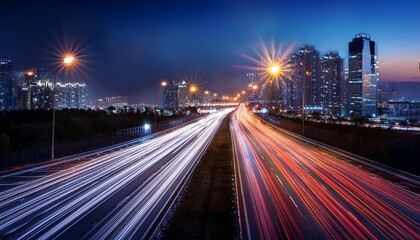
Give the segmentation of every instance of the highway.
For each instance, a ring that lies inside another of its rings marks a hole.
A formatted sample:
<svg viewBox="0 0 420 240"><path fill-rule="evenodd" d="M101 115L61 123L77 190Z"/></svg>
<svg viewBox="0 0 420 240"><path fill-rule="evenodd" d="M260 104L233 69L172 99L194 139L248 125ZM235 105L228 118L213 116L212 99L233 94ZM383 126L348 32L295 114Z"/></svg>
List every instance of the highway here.
<svg viewBox="0 0 420 240"><path fill-rule="evenodd" d="M188 178L191 172L211 141L222 120L231 110L227 109L207 116L186 126L137 144L104 153L102 151L92 158L92 152L76 161L66 161L63 165L47 164L11 174L0 175L0 239L144 239L152 236Z"/></svg>
<svg viewBox="0 0 420 240"><path fill-rule="evenodd" d="M233 142L236 188L241 234L242 239L420 239L420 193L409 191L377 175L363 170L355 164L338 158L333 154L284 134L250 114L242 103L231 119L231 129Z"/></svg>

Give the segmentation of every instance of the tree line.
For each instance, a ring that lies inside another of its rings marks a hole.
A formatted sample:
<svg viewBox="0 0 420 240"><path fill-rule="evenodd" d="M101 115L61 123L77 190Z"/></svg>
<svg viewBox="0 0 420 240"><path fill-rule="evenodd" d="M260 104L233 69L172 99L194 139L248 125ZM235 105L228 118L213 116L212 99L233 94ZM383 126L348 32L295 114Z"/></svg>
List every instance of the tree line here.
<svg viewBox="0 0 420 240"><path fill-rule="evenodd" d="M112 111L98 110L65 109L56 111L55 132L55 140L57 144L60 143L72 142L103 137L110 136L118 129L131 128L147 122L158 122L179 117L183 113L178 113L171 116L155 115L154 112L148 110L141 112L137 112L128 110L117 113L112 113ZM12 152L48 146L51 142L52 130L52 110L20 110L4 112L0 112L0 153Z"/></svg>

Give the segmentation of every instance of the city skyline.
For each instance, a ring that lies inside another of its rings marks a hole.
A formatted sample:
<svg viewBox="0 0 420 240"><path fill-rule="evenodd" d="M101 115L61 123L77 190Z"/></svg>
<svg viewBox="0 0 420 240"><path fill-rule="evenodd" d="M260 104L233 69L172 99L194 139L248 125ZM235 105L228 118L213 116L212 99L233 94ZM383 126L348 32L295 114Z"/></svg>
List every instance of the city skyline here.
<svg viewBox="0 0 420 240"><path fill-rule="evenodd" d="M77 76L79 81L86 81L94 90L95 96L118 95L127 95L135 102L142 101L153 102L161 80L179 81L184 80L200 81L209 88L217 91L224 90L226 94L233 94L246 84L244 67L253 65L240 55L245 54L253 55L252 50L258 48L262 41L267 43L272 40L286 48L290 46L297 48L305 44L313 45L322 55L329 51L335 51L347 62L348 55L347 46L356 33L368 32L378 44L379 82L400 81L420 81L420 72L418 67L420 48L416 43L420 38L420 33L416 30L415 11L420 5L419 1L405 1L405 4L397 5L375 1L364 3L365 8L370 10L363 22L360 18L365 12L359 11L361 2L349 3L337 3L333 1L288 3L284 2L259 4L251 2L236 4L219 2L205 3L188 2L157 4L118 4L112 1L96 6L94 2L57 4L48 2L26 4L24 8L12 3L5 5L1 12L10 21L2 30L7 33L0 40L0 55L12 59L15 68L24 68L36 65L48 65L53 68L55 63L54 54L69 47L76 47L84 61L83 73Z"/></svg>

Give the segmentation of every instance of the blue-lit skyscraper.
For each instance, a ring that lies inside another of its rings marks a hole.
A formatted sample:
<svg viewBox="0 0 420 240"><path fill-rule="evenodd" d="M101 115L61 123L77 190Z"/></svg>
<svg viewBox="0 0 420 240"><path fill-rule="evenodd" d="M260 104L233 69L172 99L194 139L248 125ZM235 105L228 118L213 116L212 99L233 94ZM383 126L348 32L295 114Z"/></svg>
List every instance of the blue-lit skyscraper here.
<svg viewBox="0 0 420 240"><path fill-rule="evenodd" d="M162 100L162 104L163 108L173 109L177 109L178 107L178 86L173 83L175 82L171 81L167 81L165 86L163 88Z"/></svg>
<svg viewBox="0 0 420 240"><path fill-rule="evenodd" d="M187 98L188 96L188 91L187 84L184 80L176 85L178 89L178 107L182 108L185 107L186 107Z"/></svg>
<svg viewBox="0 0 420 240"><path fill-rule="evenodd" d="M321 63L319 53L314 46L307 45L303 45L291 56L287 64L291 70L288 72L289 77L286 81L286 90L284 94L286 99L286 108L301 109L304 101L305 107L318 107L322 106L322 94L321 71Z"/></svg>
<svg viewBox="0 0 420 240"><path fill-rule="evenodd" d="M59 82L55 85L56 89L56 97L55 101L56 105L56 108L60 109L67 108L71 109L72 108L81 109L86 108L87 104L87 87L85 83L74 82L72 83L68 82L62 83L64 82Z"/></svg>
<svg viewBox="0 0 420 240"><path fill-rule="evenodd" d="M13 93L11 73L12 63L11 65L11 60L3 58L0 58L0 111L9 110L13 109L12 108L12 101Z"/></svg>
<svg viewBox="0 0 420 240"><path fill-rule="evenodd" d="M371 116L376 117L377 115L377 100L378 78L378 70L377 47L376 43L370 39L370 35L365 33L361 33L356 35L354 39L349 44L349 69L348 84L349 106L349 113L352 118L365 117Z"/></svg>
<svg viewBox="0 0 420 240"><path fill-rule="evenodd" d="M341 101L341 95L340 91L344 75L343 70L343 60L337 53L333 52L327 52L323 57L321 62L322 66L322 73L321 77L322 89L321 93L322 105L323 107L328 109L330 113L338 114L339 112Z"/></svg>

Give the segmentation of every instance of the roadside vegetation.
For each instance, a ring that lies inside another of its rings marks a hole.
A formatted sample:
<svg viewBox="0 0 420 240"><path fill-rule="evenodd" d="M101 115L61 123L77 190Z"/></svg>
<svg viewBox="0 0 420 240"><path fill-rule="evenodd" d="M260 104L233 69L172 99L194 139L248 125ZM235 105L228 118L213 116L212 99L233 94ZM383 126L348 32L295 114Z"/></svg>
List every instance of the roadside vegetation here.
<svg viewBox="0 0 420 240"><path fill-rule="evenodd" d="M116 130L138 126L145 122L154 123L154 116L153 112L146 111L142 112L136 112L129 110L118 113L113 113L109 111L97 110L64 109L56 112L56 143L65 143L111 136ZM52 111L48 110L18 110L20 111L0 112L0 153L12 152L37 148L47 146L51 144L52 119ZM183 116L183 114L169 116L157 116L155 121L159 122Z"/></svg>
<svg viewBox="0 0 420 240"><path fill-rule="evenodd" d="M130 108L124 108L116 111L112 109L104 110L89 110L67 109L56 111L55 144L55 157L57 158L79 153L108 146L142 136L156 131L165 130L201 116L195 111L188 109L189 113L188 117L184 111L177 111L172 114L157 114L156 119L154 112L144 108L141 112ZM0 170L8 169L19 166L40 162L51 159L52 113L52 111L46 110L37 110L35 111L23 110L18 111L0 112ZM150 129L147 133L144 127L147 123Z"/></svg>
<svg viewBox="0 0 420 240"><path fill-rule="evenodd" d="M333 124L318 122L305 121L305 136L310 138L350 152L389 166L420 176L420 134L386 129L363 127L348 125ZM286 118L277 116L280 120L279 127L302 135L302 120Z"/></svg>
<svg viewBox="0 0 420 240"><path fill-rule="evenodd" d="M223 121L220 128L214 138L207 151L194 171L188 189L168 226L167 230L164 233L164 239L235 239L235 218L233 210L234 205L233 200L232 186L233 164L232 146L229 125L230 116L227 116Z"/></svg>

